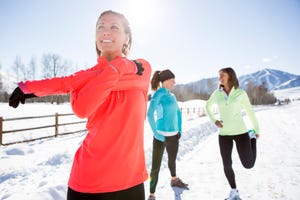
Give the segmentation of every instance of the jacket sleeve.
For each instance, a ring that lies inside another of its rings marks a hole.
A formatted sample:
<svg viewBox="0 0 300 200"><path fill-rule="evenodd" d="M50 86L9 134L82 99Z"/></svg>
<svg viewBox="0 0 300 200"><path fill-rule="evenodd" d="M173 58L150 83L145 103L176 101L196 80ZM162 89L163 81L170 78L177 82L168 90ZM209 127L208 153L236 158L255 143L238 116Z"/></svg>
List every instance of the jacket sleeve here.
<svg viewBox="0 0 300 200"><path fill-rule="evenodd" d="M179 106L177 111L178 123L178 128L180 133L182 134L182 114L180 109Z"/></svg>
<svg viewBox="0 0 300 200"><path fill-rule="evenodd" d="M82 70L71 75L62 77L49 78L41 80L35 80L31 81L19 82L18 85L25 94L28 94L32 93L39 97L57 94L65 94L77 89L81 88L83 85L91 79L95 77L103 71L102 69L94 69L94 67L87 70Z"/></svg>
<svg viewBox="0 0 300 200"><path fill-rule="evenodd" d="M28 81L19 83L19 86L24 93L33 93L37 96L44 96L56 94L62 94L71 92L71 103L73 111L78 117L83 118L90 116L105 100L109 94L123 76L132 76L132 78L137 77L136 72L136 67L135 63L125 58L120 58L109 62L106 61L100 62L95 66L88 70L83 70L69 76L33 81ZM145 79L144 84L150 82ZM151 71L150 65L148 71Z"/></svg>
<svg viewBox="0 0 300 200"><path fill-rule="evenodd" d="M216 92L217 91L213 92L211 96L209 98L206 103L205 108L206 113L210 119L212 123L215 123L216 119L214 115L213 109L213 105L214 106L216 102L215 101L215 96Z"/></svg>
<svg viewBox="0 0 300 200"><path fill-rule="evenodd" d="M101 73L97 74L94 78L90 80L79 90L72 92L71 97L71 102L72 108L74 112L78 117L83 118L87 117L94 113L101 104L106 100L110 93L113 89L117 88L121 78L125 76L133 76L138 77L136 73L136 67L135 63L127 59L117 59L103 66ZM140 81L145 79L139 79Z"/></svg>
<svg viewBox="0 0 300 200"><path fill-rule="evenodd" d="M142 59L137 59L138 62L142 63L144 70L142 75L131 74L125 75L121 77L118 83L113 89L113 91L121 90L134 89L142 89L148 91L149 87L150 78L151 74L151 67L149 63L146 60ZM133 63L132 61L128 60L128 62L132 62Z"/></svg>
<svg viewBox="0 0 300 200"><path fill-rule="evenodd" d="M255 132L255 133L259 133L259 127L257 119L255 114L252 108L252 106L248 97L247 93L244 90L243 92L242 101L242 105L246 112L248 117L249 117L250 120L252 125Z"/></svg>
<svg viewBox="0 0 300 200"><path fill-rule="evenodd" d="M155 116L155 111L157 111L157 107L160 100L161 96L160 92L156 92L153 96L150 102L150 105L147 114L147 118L153 133L155 138L163 142L165 141L165 137L162 135L158 133L156 123Z"/></svg>

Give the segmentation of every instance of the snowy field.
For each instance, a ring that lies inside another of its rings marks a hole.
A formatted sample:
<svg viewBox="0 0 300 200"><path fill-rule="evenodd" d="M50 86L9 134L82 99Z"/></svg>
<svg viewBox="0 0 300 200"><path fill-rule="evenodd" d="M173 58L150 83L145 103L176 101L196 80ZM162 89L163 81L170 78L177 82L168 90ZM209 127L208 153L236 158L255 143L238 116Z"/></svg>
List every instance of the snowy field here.
<svg viewBox="0 0 300 200"><path fill-rule="evenodd" d="M278 106L259 106L255 108L261 129L261 136L258 142L258 155L255 167L249 170L243 168L237 156L236 150L233 151L233 163L236 174L237 185L243 200L271 200L275 199L286 200L300 200L300 127L299 123L300 115L300 101L293 101L289 104ZM81 133L50 139L39 140L32 142L0 147L0 200L66 200L67 183L74 154L84 137L85 133ZM184 116L183 123L183 135L181 139L177 165L177 172L180 177L191 186L189 191L183 191L182 200L197 200L201 199L210 200L225 199L230 189L223 172L221 158L219 153L217 128L209 122L208 118L195 115ZM26 104L16 109L12 109L6 104L0 104L0 115L5 118L59 113L71 113L70 105ZM167 166L165 153L156 194L158 200L174 200L174 193L170 185L170 176ZM145 152L148 171L151 171L152 133L146 120L145 123ZM285 97L300 98L300 88L296 89L281 91L274 94ZM182 107L203 107L203 101L191 101L179 104ZM149 193L149 181L145 181L146 198Z"/></svg>

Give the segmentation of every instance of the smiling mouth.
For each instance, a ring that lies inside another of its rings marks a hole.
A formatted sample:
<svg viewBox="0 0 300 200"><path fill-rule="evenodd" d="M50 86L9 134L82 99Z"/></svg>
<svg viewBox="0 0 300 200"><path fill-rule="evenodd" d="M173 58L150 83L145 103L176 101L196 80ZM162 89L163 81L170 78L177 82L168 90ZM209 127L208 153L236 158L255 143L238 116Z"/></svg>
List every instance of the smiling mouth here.
<svg viewBox="0 0 300 200"><path fill-rule="evenodd" d="M101 43L112 43L112 40L106 40L108 39L104 40L101 40Z"/></svg>

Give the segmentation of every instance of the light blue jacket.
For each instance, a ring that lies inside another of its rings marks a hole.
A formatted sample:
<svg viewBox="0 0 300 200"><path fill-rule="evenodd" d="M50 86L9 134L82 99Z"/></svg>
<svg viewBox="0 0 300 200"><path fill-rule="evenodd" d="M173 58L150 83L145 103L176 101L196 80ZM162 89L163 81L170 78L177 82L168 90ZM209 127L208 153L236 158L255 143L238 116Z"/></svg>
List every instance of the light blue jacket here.
<svg viewBox="0 0 300 200"><path fill-rule="evenodd" d="M159 88L154 94L151 100L149 108L147 114L148 121L153 132L155 138L163 142L166 138L164 136L158 133L158 131L168 132L172 132L177 131L181 133L182 133L182 117L180 109L177 103L176 96L165 88Z"/></svg>

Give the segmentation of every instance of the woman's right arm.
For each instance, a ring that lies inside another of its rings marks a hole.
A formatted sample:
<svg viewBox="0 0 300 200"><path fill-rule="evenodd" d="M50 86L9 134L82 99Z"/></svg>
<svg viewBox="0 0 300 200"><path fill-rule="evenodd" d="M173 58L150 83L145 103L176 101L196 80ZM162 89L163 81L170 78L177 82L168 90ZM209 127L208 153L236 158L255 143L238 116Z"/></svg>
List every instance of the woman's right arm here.
<svg viewBox="0 0 300 200"><path fill-rule="evenodd" d="M206 114L208 115L212 123L215 123L216 122L216 118L215 118L213 110L213 106L215 105L215 100L213 99L215 99L214 95L215 97L215 92L213 92L207 101L205 107Z"/></svg>

